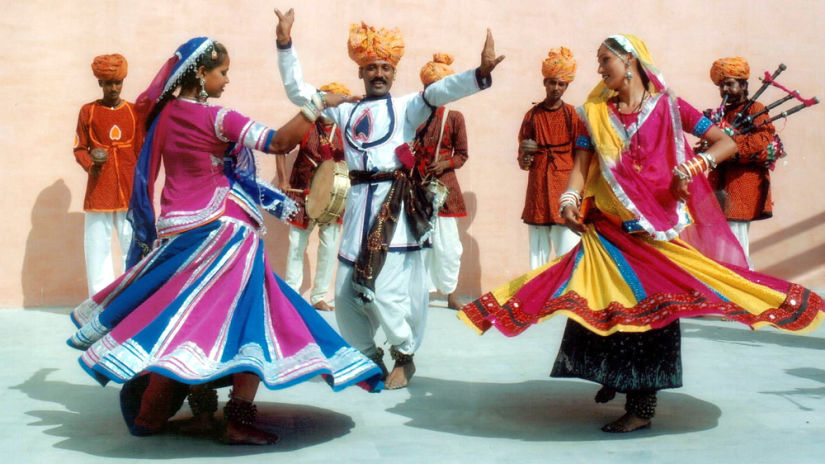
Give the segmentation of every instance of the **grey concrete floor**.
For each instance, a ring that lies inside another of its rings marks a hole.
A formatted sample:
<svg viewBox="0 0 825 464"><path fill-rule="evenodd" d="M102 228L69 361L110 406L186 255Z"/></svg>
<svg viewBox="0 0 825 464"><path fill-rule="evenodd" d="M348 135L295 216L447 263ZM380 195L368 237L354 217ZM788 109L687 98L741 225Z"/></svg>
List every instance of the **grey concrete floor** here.
<svg viewBox="0 0 825 464"><path fill-rule="evenodd" d="M281 442L271 447L228 447L207 439L171 435L142 438L130 437L119 414L117 386L100 387L77 366L77 353L63 344L73 329L65 309L0 309L0 399L0 449L9 463L111 463L169 461L181 462L414 463L562 462L567 463L825 463L825 326L807 335L791 335L767 328L755 332L731 322L705 319L683 320L684 388L662 392L652 428L627 435L608 435L598 427L623 413L621 397L605 406L593 403L594 383L548 378L565 321L560 317L531 328L512 340L492 332L480 337L455 318L455 313L434 303L423 347L416 356L418 371L409 389L371 394L355 387L336 394L318 379L281 391L260 390L258 397L260 424L281 434ZM324 315L334 325L334 315Z"/></svg>

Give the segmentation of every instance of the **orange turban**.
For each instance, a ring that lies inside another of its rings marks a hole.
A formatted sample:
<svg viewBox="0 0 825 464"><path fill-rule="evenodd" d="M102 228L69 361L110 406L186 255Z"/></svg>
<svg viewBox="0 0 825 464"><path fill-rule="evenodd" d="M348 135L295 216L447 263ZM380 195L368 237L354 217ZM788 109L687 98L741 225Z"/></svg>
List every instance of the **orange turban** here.
<svg viewBox="0 0 825 464"><path fill-rule="evenodd" d="M717 85L723 80L727 78L740 79L748 79L750 73L748 62L743 58L737 57L718 58L712 65L710 71L710 77L714 84Z"/></svg>
<svg viewBox="0 0 825 464"><path fill-rule="evenodd" d="M548 58L543 61L542 66L542 75L546 78L555 78L562 82L568 83L573 81L575 77L575 72L577 67L576 62L571 51L566 47L562 46L550 50L548 54Z"/></svg>
<svg viewBox="0 0 825 464"><path fill-rule="evenodd" d="M350 58L356 62L360 68L378 60L384 60L390 62L395 68L403 55L404 51L404 42L399 28L394 28L389 30L382 28L378 30L363 23L359 24L351 24L348 42L348 51Z"/></svg>
<svg viewBox="0 0 825 464"><path fill-rule="evenodd" d="M326 92L339 94L343 95L350 96L351 94L350 90L344 85L336 82L330 82L330 83L323 85L319 90Z"/></svg>
<svg viewBox="0 0 825 464"><path fill-rule="evenodd" d="M121 54L109 54L95 57L91 65L92 70L96 78L103 81L117 80L121 80L125 78L127 74L128 67L126 59Z"/></svg>
<svg viewBox="0 0 825 464"><path fill-rule="evenodd" d="M453 69L449 65L453 63L453 56L445 53L435 53L433 56L433 60L423 66L420 72L420 79L424 85L428 85L454 73Z"/></svg>

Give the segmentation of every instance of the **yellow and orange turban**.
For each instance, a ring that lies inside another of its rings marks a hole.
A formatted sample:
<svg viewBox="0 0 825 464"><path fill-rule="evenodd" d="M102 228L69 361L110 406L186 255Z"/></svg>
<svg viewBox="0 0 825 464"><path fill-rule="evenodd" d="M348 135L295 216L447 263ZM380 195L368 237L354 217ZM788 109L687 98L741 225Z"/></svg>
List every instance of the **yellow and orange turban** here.
<svg viewBox="0 0 825 464"><path fill-rule="evenodd" d="M348 42L348 51L350 58L362 67L378 60L385 60L395 67L403 56L404 50L404 41L399 28L394 28L389 30L382 28L378 30L363 23L359 24L351 24Z"/></svg>
<svg viewBox="0 0 825 464"><path fill-rule="evenodd" d="M127 75L128 67L126 59L121 54L108 54L95 57L91 65L94 76L98 79L103 81L118 80L124 79Z"/></svg>
<svg viewBox="0 0 825 464"><path fill-rule="evenodd" d="M749 77L750 71L748 62L744 58L738 57L718 58L712 65L710 71L710 77L714 84L717 85L723 80L727 78L740 79L748 79Z"/></svg>
<svg viewBox="0 0 825 464"><path fill-rule="evenodd" d="M326 92L339 94L343 95L350 96L351 94L350 90L344 85L337 82L331 82L322 86L318 89L324 92Z"/></svg>
<svg viewBox="0 0 825 464"><path fill-rule="evenodd" d="M577 65L572 53L567 47L562 46L550 50L548 54L548 58L542 62L542 74L544 78L554 78L567 83L574 81Z"/></svg>
<svg viewBox="0 0 825 464"><path fill-rule="evenodd" d="M452 55L444 53L435 53L433 56L433 60L425 64L420 71L420 79L424 85L428 85L454 73L453 69L449 65L454 62Z"/></svg>

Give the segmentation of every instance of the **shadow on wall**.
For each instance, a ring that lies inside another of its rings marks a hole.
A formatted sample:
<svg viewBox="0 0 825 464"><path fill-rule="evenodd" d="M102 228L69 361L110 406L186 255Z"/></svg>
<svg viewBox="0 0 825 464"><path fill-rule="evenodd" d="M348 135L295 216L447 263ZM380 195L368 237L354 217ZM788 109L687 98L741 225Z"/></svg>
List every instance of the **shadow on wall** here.
<svg viewBox="0 0 825 464"><path fill-rule="evenodd" d="M463 247L458 285L456 291L458 295L475 299L479 297L482 291L481 286L480 252L478 242L469 232L471 226L477 212L477 197L475 193L470 191L464 191L463 194L467 211L467 216L458 219L459 237Z"/></svg>
<svg viewBox="0 0 825 464"><path fill-rule="evenodd" d="M797 277L815 269L823 265L823 256L825 256L825 244L821 244L794 255L788 256L766 267L760 267L757 271L770 275L778 276L788 280L793 280ZM757 253L773 246L777 246L784 241L798 240L798 235L820 226L825 222L825 211L815 215L779 230L750 244L750 253L752 257Z"/></svg>
<svg viewBox="0 0 825 464"><path fill-rule="evenodd" d="M72 194L63 179L59 179L41 191L36 200L31 215L31 228L27 240L21 276L23 295L23 304L25 308L44 306L74 306L86 298L85 264L83 246L84 222L84 214L68 212Z"/></svg>

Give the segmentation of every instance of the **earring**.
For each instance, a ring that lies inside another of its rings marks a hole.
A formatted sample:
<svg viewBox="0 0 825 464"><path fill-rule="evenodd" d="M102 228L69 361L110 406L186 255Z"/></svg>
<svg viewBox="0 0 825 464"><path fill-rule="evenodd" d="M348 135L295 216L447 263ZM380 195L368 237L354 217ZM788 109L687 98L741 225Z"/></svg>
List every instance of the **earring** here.
<svg viewBox="0 0 825 464"><path fill-rule="evenodd" d="M208 96L209 96L205 89L205 82L203 78L201 77L200 79L199 77L201 90L198 94L198 101L203 103L207 101Z"/></svg>
<svg viewBox="0 0 825 464"><path fill-rule="evenodd" d="M633 74L631 70L628 68L626 71L625 75L625 79L629 81L633 78Z"/></svg>

